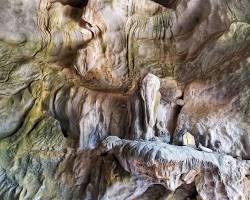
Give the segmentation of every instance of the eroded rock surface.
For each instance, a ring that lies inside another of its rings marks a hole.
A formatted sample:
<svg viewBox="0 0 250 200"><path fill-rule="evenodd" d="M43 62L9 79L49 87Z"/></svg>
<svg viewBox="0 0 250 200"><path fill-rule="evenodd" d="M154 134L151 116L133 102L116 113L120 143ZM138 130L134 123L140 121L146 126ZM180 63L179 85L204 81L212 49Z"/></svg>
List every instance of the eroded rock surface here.
<svg viewBox="0 0 250 200"><path fill-rule="evenodd" d="M203 199L240 199L245 198L246 194L249 194L250 190L246 187L247 177L249 174L250 161L235 160L230 156L214 153L209 153L202 151L195 150L189 147L185 147L175 146L160 142L152 141L143 142L139 141L120 140L119 138L110 136L104 140L99 150L103 153L107 152L115 155L122 167L134 177L138 185L137 190L132 194L130 198L133 199L145 192L148 187L153 184L159 184L164 186L167 190L174 191L183 184L190 184L194 182L199 195Z"/></svg>
<svg viewBox="0 0 250 200"><path fill-rule="evenodd" d="M107 200L126 199L152 200L159 199L250 200L250 58L249 40L250 28L250 3L246 0L108 0L1 0L0 15L0 199L6 200L23 199Z"/></svg>

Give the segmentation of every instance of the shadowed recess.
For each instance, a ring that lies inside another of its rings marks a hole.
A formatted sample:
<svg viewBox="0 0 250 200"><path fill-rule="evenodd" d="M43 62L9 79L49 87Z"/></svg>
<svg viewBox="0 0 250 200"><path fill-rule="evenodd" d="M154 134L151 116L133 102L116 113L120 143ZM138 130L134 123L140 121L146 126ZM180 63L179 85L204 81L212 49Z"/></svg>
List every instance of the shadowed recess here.
<svg viewBox="0 0 250 200"><path fill-rule="evenodd" d="M168 8L172 8L174 4L176 1L177 0L151 0L163 6Z"/></svg>

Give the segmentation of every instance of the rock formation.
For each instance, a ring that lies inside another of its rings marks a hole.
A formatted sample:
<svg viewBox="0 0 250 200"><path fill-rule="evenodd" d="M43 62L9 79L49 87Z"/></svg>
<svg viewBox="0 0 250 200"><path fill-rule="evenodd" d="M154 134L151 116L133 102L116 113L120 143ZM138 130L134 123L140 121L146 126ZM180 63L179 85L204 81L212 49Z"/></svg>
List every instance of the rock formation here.
<svg viewBox="0 0 250 200"><path fill-rule="evenodd" d="M2 0L0 8L0 193L0 199L7 200L21 199L62 200L135 200L155 200L159 199L250 200L250 36L250 3L246 0L100 0Z"/></svg>

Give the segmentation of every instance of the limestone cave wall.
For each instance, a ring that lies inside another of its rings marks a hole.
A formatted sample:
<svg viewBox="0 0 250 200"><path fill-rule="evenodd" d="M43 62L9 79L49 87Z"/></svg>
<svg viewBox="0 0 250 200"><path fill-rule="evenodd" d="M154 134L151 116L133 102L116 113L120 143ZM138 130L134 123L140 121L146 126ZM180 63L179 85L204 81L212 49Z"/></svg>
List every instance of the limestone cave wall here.
<svg viewBox="0 0 250 200"><path fill-rule="evenodd" d="M187 199L200 200L250 200L250 2L245 0L77 0L0 0L0 200L183 200Z"/></svg>

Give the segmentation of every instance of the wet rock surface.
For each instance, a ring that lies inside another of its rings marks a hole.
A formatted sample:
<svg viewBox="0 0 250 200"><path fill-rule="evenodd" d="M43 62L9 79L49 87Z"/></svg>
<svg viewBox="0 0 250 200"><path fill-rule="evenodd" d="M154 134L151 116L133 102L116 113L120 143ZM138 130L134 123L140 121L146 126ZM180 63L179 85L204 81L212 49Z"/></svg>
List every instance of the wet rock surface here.
<svg viewBox="0 0 250 200"><path fill-rule="evenodd" d="M177 1L123 0L91 0L87 1L69 0L1 0L0 13L0 199L6 200L23 199L108 200L127 199L152 200L163 199L246 200L250 199L250 61L249 39L250 29L250 3L246 0L181 0Z"/></svg>

